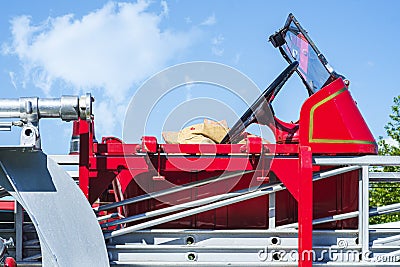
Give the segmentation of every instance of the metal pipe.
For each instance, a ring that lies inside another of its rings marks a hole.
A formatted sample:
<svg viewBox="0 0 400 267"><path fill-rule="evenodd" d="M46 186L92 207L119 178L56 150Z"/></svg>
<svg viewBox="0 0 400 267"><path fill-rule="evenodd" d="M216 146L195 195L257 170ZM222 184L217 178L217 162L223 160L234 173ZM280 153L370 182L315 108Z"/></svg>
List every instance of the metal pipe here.
<svg viewBox="0 0 400 267"><path fill-rule="evenodd" d="M286 187L281 183L270 185L266 185L254 191L248 191L248 193L241 193L240 195L231 197L220 201L202 206L196 208L173 214L146 222L125 228L113 231L109 233L104 234L105 239L107 239L118 236L130 233L139 230L144 229L171 221L203 212L225 206L233 204L239 202L276 192L286 189ZM345 167L316 174L313 177L313 181L315 181L346 172L354 170L360 168L357 166L353 166L349 167ZM221 197L220 195L215 197Z"/></svg>
<svg viewBox="0 0 400 267"><path fill-rule="evenodd" d="M364 156L324 156L313 156L313 164L321 166L325 165L326 166L343 165L347 166L351 165L368 166L400 166L400 156L383 156L368 155Z"/></svg>
<svg viewBox="0 0 400 267"><path fill-rule="evenodd" d="M168 194L175 193L184 190L199 186L215 181L220 181L234 177L239 174L243 175L249 173L254 172L254 170L249 171L241 172L236 172L225 176L213 177L200 181L193 182L183 185L164 190L149 194L145 194L118 202L113 203L104 205L94 209L97 212L111 209L116 208L121 206L135 203L153 198L162 196ZM318 173L314 174L313 179L316 180L322 179L354 170L361 168L357 166L351 166L349 167L345 167L337 169L327 171L322 173Z"/></svg>
<svg viewBox="0 0 400 267"><path fill-rule="evenodd" d="M357 211L352 211L354 212L350 212L343 214L335 215L328 217L317 219L313 221L313 225L322 224L328 222L330 222L335 221L348 219L353 218L358 216L359 212Z"/></svg>
<svg viewBox="0 0 400 267"><path fill-rule="evenodd" d="M273 193L269 194L269 214L268 219L269 217L269 222L268 227L269 225L269 229L273 229L276 228L275 221L276 223L276 193Z"/></svg>
<svg viewBox="0 0 400 267"><path fill-rule="evenodd" d="M20 114L21 114L20 110L20 106L19 99L0 99L0 118L19 118Z"/></svg>
<svg viewBox="0 0 400 267"><path fill-rule="evenodd" d="M363 176L362 171L360 171L358 177L358 242L359 244L363 244L363 238L364 240L363 233L363 224L362 215L363 207L362 203L363 199Z"/></svg>
<svg viewBox="0 0 400 267"><path fill-rule="evenodd" d="M216 201L225 199L245 194L249 192L264 188L267 189L273 186L269 184L266 184L259 187L249 188L223 194L209 197L202 199L192 201L164 208L135 215L107 223L102 224L101 227L103 228L125 223L127 223L162 215L169 213L199 206L211 203Z"/></svg>
<svg viewBox="0 0 400 267"><path fill-rule="evenodd" d="M400 211L400 203L394 203L396 204L392 204L375 208L371 209L370 212L370 216L375 216L389 213L396 212Z"/></svg>
<svg viewBox="0 0 400 267"><path fill-rule="evenodd" d="M374 241L373 244L374 245L383 245L387 243L398 241L400 240L400 235L393 235L395 236L391 236L384 238L379 239Z"/></svg>
<svg viewBox="0 0 400 267"><path fill-rule="evenodd" d="M207 184L211 182L220 181L234 177L239 174L241 175L249 173L254 172L252 169L251 171L239 172L232 173L224 176L214 177L209 178L201 181L192 182L187 184L159 191L154 193L142 195L124 200L122 201L104 205L94 209L97 212L116 208L125 205L131 204L150 199L178 192L195 187ZM314 174L313 178L315 181L321 179L329 177L354 170L358 169L360 167L353 166L349 167L345 167Z"/></svg>
<svg viewBox="0 0 400 267"><path fill-rule="evenodd" d="M106 215L99 217L97 217L97 219L99 222L110 219L116 218L120 216L119 213L114 213Z"/></svg>
<svg viewBox="0 0 400 267"><path fill-rule="evenodd" d="M171 221L203 212L221 207L237 203L245 200L249 200L258 197L269 194L271 192L275 189L267 188L269 189L265 189L259 190L227 199L213 203L188 210L173 214L163 217L142 223L136 225L113 231L109 233L104 234L105 239L107 239L118 236L130 233L139 230L144 229Z"/></svg>
<svg viewBox="0 0 400 267"><path fill-rule="evenodd" d="M369 173L370 181L373 182L400 182L400 172L371 172Z"/></svg>
<svg viewBox="0 0 400 267"><path fill-rule="evenodd" d="M41 118L57 118L61 117L61 98L57 98L53 99L38 99L38 108L39 114ZM77 97L73 97L71 103L72 101L72 106L77 108L78 104L78 99ZM72 112L73 116L74 114L77 120L77 109L76 112Z"/></svg>
<svg viewBox="0 0 400 267"><path fill-rule="evenodd" d="M329 178L329 177L341 174L355 170L362 168L359 166L346 166L348 167L343 167L335 169L317 173L313 175L313 181L317 181L322 179Z"/></svg>
<svg viewBox="0 0 400 267"><path fill-rule="evenodd" d="M351 212L335 215L317 219L313 220L313 225L321 224L335 221L348 219L357 217L360 214L359 211L355 211ZM369 216L371 217L400 211L400 203L395 203L397 204L393 204L370 209L369 212ZM278 225L277 229L298 228L298 223L294 223L290 224L287 224L279 226Z"/></svg>
<svg viewBox="0 0 400 267"><path fill-rule="evenodd" d="M362 198L362 214L361 212L362 220L362 226L363 226L361 230L363 235L363 239L361 244L362 246L362 255L366 255L369 251L369 169L368 171L369 166L362 166L362 189L363 193ZM361 260L365 260L367 259L363 259Z"/></svg>
<svg viewBox="0 0 400 267"><path fill-rule="evenodd" d="M334 221L343 220L351 218L357 217L359 213L358 211L353 211L355 212L352 212L341 214L320 218L313 220L313 225L321 224L330 222ZM299 228L298 227L298 223L290 223L292 224L287 224L276 227L276 229Z"/></svg>
<svg viewBox="0 0 400 267"><path fill-rule="evenodd" d="M150 199L155 198L169 194L176 193L185 190L204 185L213 182L217 182L232 178L237 176L246 174L254 172L254 169L249 171L242 171L230 173L226 175L216 176L212 177L199 181L197 181L178 186L159 191L152 193L142 195L127 199L122 201L104 205L94 209L96 212L103 211L119 207L125 205L131 204Z"/></svg>
<svg viewBox="0 0 400 267"><path fill-rule="evenodd" d="M36 121L42 118L60 118L65 121L77 120L78 118L85 119L89 119L88 114L90 117L92 110L91 104L93 100L90 94L81 97L73 96L63 96L60 98L47 98L41 99L37 97L22 97L18 99L0 99L0 118L17 118L28 121Z"/></svg>

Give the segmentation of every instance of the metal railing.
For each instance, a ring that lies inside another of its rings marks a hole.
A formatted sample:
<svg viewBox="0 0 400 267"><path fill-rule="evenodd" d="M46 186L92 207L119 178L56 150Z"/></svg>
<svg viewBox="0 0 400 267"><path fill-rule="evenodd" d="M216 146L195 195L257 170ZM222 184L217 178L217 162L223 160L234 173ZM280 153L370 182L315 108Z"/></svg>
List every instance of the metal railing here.
<svg viewBox="0 0 400 267"><path fill-rule="evenodd" d="M369 207L369 188L370 182L379 182L383 181L394 182L400 181L400 173L378 173L370 172L370 167L381 166L400 166L400 157L389 156L351 156L347 157L333 156L318 156L313 158L313 164L321 166L337 166L337 168L332 170L316 173L313 176L313 181L319 180L359 169L359 207L357 211L316 219L313 222L314 225L335 221L358 217L357 241L358 245L356 247L360 249L360 255L371 255L371 250L379 246L383 246L389 242L400 241L400 227L390 236L385 239L374 234L374 238L378 238L380 242L374 240L373 245L370 241L370 231L369 220L370 216L375 216L400 211L400 203L372 208ZM105 232L104 236L107 239L125 235L131 235L164 223L236 203L262 196L269 195L269 227L268 231L272 232L276 231L277 236L283 230L296 229L297 223L275 227L275 193L287 188L279 181L272 184L267 184L260 187L241 190L207 198L188 202L183 204L147 212L135 215L108 223L101 224L104 227L121 225L141 220L145 221L131 226L111 231ZM388 252L382 254L382 256L389 257L400 255L400 249L391 248ZM143 196L138 196L127 201L135 203L148 198ZM369 259L362 257L359 262L366 265L372 264ZM127 200L123 202L112 203L112 207L123 206ZM164 216L150 220L153 216ZM386 251L390 247L382 247ZM391 263L391 267L399 263ZM234 236L234 230L231 235ZM383 263L379 265L384 265L387 263Z"/></svg>
<svg viewBox="0 0 400 267"><path fill-rule="evenodd" d="M400 227L382 230L373 228L369 225L369 217L400 211L400 203L393 204L380 207L369 208L369 191L371 183L380 182L400 182L400 173L394 172L372 172L372 167L391 166L400 166L400 157L389 156L351 156L347 157L333 156L318 156L313 158L313 164L321 166L338 166L332 170L314 173L313 181L319 180L359 169L359 208L355 211L312 220L314 225L358 217L358 230L343 231L347 235L356 235L358 241L351 248L359 250L361 255L371 255L370 251L376 251L383 257L392 258L400 255ZM269 213L269 228L265 232L259 231L260 239L266 232L269 239L277 237L284 239L287 234L296 231L297 223L275 226L275 194L287 188L278 181L271 184L267 184L260 187L236 191L223 194L143 213L101 224L104 227L123 225L145 219L143 222L127 227L105 232L105 239L112 239L114 243L121 237L127 239L145 236L150 234L154 237L173 234L180 238L185 238L193 232L193 236L204 234L211 240L213 235L218 235L222 233L234 242L238 242L237 235L241 236L246 235L252 236L256 231L249 230L203 231L177 229L173 230L161 229L156 230L152 227L168 222L221 207L244 201L261 196L269 195L269 209L265 212ZM149 199L160 194L164 195L188 189L214 181L215 179L208 180L189 184L180 187L180 189L173 188L153 193L149 195L137 196L130 199L115 203L93 210L105 210L138 202ZM154 250L156 254L163 249L175 252L185 249L181 246L151 245L136 244L138 245L109 245L108 249L113 253L125 253L129 249L130 253L134 254L146 247L146 251ZM400 263L394 262L382 262L377 264L364 257L357 261L336 263L332 266L363 266L367 265L392 266L398 266ZM69 166L78 164L78 156L66 156L56 155L51 157L60 164ZM336 231L319 231L314 231L315 238L321 239L334 235ZM223 251L224 247L210 241L211 246L201 246L196 248L202 250L211 250L216 247ZM237 247L236 254L245 249L252 248L244 243ZM110 214L98 218L100 222L117 216ZM207 262L201 263L205 266L223 265L219 262ZM279 260L273 260L270 265L280 266L284 263ZM316 251L330 246L315 246ZM285 262L285 266L297 265L292 262ZM296 248L291 246L281 246L282 249ZM77 171L67 171L77 177ZM230 175L216 179L229 179ZM318 266L323 263L314 262L314 266ZM188 247L187 250L193 249L195 247ZM332 244L333 248L338 244ZM236 262L232 262L234 267ZM231 249L235 249L235 245Z"/></svg>

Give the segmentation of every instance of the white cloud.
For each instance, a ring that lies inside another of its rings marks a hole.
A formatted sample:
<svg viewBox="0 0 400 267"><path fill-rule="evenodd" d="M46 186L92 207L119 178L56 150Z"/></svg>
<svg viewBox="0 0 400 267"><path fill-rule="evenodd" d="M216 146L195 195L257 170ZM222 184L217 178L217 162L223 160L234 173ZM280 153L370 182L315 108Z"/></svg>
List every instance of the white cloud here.
<svg viewBox="0 0 400 267"><path fill-rule="evenodd" d="M189 17L185 17L185 19L184 19L187 24L191 24L192 22L191 18Z"/></svg>
<svg viewBox="0 0 400 267"><path fill-rule="evenodd" d="M169 13L169 8L166 1L164 0L162 0L160 3L160 4L162 8L161 16L163 16L168 17Z"/></svg>
<svg viewBox="0 0 400 267"><path fill-rule="evenodd" d="M122 121L124 113L110 118L110 112L126 105L130 97L129 92L133 86L138 84L152 74L166 66L167 62L189 47L195 38L195 31L181 32L175 32L168 29L160 29L159 25L162 19L168 15L168 4L161 0L162 12L158 15L148 11L149 3L143 0L136 3L120 3L110 2L99 9L89 13L81 18L77 18L72 14L56 17L50 17L38 25L33 25L32 20L29 16L22 16L14 18L11 22L12 42L1 47L3 54L16 55L22 63L25 79L21 83L31 82L48 95L52 95L52 85L61 83L67 88L73 88L75 92L91 90L96 96L107 100L101 100L95 103L97 110L95 114L97 118L96 124L101 132L114 128L116 117Z"/></svg>
<svg viewBox="0 0 400 267"><path fill-rule="evenodd" d="M96 101L94 106L93 107L94 114L100 114L100 117L99 115L95 116L95 120L96 138L99 138L97 129L101 129L101 136L106 136L115 135L114 130L116 126L116 121L117 123L116 117L122 115L117 113L117 105L115 105L115 103L108 100L103 100L101 101Z"/></svg>
<svg viewBox="0 0 400 267"><path fill-rule="evenodd" d="M224 38L221 34L217 36L212 39L212 44L215 45L221 45L223 43L224 39Z"/></svg>
<svg viewBox="0 0 400 267"><path fill-rule="evenodd" d="M219 56L219 57L223 55L224 51L224 50L223 48L219 48L214 46L214 47L211 48L212 53L217 56Z"/></svg>
<svg viewBox="0 0 400 267"><path fill-rule="evenodd" d="M241 56L241 54L240 53L236 53L234 59L233 60L233 64L238 64L240 60Z"/></svg>
<svg viewBox="0 0 400 267"><path fill-rule="evenodd" d="M212 38L211 42L212 44L211 50L214 55L218 56L222 56L224 52L224 49L221 47L224 41L224 38L221 34L213 38Z"/></svg>
<svg viewBox="0 0 400 267"><path fill-rule="evenodd" d="M217 20L216 19L215 14L212 14L212 15L206 18L200 25L205 26L211 26L215 24L216 24Z"/></svg>
<svg viewBox="0 0 400 267"><path fill-rule="evenodd" d="M13 86L16 90L18 89L15 81L15 73L11 71L9 73L10 81Z"/></svg>

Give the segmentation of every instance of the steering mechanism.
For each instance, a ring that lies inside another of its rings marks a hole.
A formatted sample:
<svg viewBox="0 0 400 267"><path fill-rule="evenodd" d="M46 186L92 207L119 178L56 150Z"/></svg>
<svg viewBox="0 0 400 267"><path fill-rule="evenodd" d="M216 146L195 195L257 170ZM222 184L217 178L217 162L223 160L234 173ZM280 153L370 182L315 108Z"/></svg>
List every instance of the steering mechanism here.
<svg viewBox="0 0 400 267"><path fill-rule="evenodd" d="M271 104L283 86L286 82L296 70L300 62L294 61L277 77L247 110L228 132L221 142L221 144L225 144L236 143L243 139L242 136L245 129L251 124L256 122L257 123L269 126L274 131L275 136L280 127L272 126L276 123L271 119L274 118L274 113ZM279 120L278 124L281 124Z"/></svg>

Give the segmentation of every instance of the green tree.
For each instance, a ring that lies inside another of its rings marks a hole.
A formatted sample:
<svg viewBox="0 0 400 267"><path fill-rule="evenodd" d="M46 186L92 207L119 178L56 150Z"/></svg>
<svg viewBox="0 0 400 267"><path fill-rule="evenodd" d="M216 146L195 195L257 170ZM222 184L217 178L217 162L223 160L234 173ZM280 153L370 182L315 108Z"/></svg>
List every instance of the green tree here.
<svg viewBox="0 0 400 267"><path fill-rule="evenodd" d="M394 98L394 103L392 107L392 114L389 114L390 120L385 127L386 132L388 136L395 141L395 145L388 143L381 136L378 141L379 153L381 155L389 155L393 156L395 155L400 156L400 147L399 149L400 141L400 95ZM400 203L400 183L392 182L382 182L380 183L375 183L371 185L370 196L370 207L377 207L396 203ZM369 218L372 224L389 222L400 221L400 213L392 213ZM386 166L380 171L389 172L400 172L400 166Z"/></svg>

